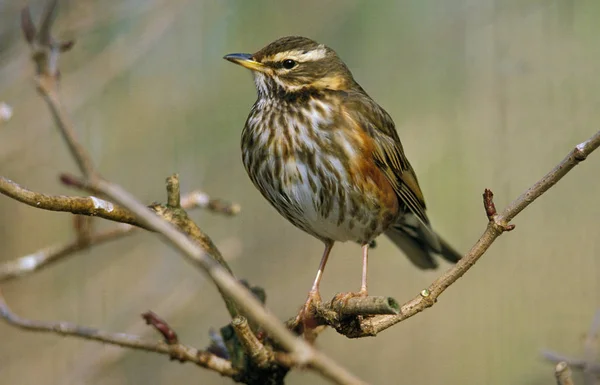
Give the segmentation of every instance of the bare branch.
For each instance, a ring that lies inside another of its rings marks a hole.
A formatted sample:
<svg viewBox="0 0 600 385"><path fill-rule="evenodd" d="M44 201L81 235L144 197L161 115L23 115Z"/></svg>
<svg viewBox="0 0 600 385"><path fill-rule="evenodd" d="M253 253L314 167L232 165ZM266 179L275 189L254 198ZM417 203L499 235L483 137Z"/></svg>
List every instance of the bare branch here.
<svg viewBox="0 0 600 385"><path fill-rule="evenodd" d="M144 227L129 210L106 200L92 196L88 197L83 197L56 195L49 195L32 191L7 178L0 176L0 193L27 205L37 208L52 211L66 212L74 214L97 217L121 223L125 223L140 227ZM195 191L186 195L185 198L189 203L184 207L200 207L207 208L214 212L230 215L237 214L240 210L238 204L227 204L220 200L212 199L205 193L200 191ZM219 206L215 206L214 202L219 202ZM154 209L154 206L149 209Z"/></svg>
<svg viewBox="0 0 600 385"><path fill-rule="evenodd" d="M8 281L15 278L24 276L41 269L83 250L111 241L118 240L135 232L138 228L125 223L121 223L111 229L91 234L83 243L80 238L69 242L58 244L44 248L28 255L11 260L0 264L0 282ZM185 209L205 208L204 199L200 200L196 197L201 196L207 197L206 193L199 191L194 191L181 197L181 206ZM0 191L2 184L2 177L0 177Z"/></svg>
<svg viewBox="0 0 600 385"><path fill-rule="evenodd" d="M56 17L58 1L56 0L49 0L46 4L46 6L40 20L40 26L38 38L38 42L42 45L49 46L51 45L53 39L51 35L51 30Z"/></svg>
<svg viewBox="0 0 600 385"><path fill-rule="evenodd" d="M24 35L25 39L29 44L33 44L36 36L37 32L35 25L31 17L30 11L28 7L24 7L21 13L21 28Z"/></svg>
<svg viewBox="0 0 600 385"><path fill-rule="evenodd" d="M192 362L200 366L217 372L222 375L234 378L239 375L239 371L231 365L229 361L216 356L211 353L178 343L170 344L163 342L146 341L137 336L121 333L112 333L92 328L80 326L65 322L49 322L29 320L20 317L12 312L0 291L0 316L10 324L21 329L30 331L51 333L63 336L70 336L133 349L163 354L183 362Z"/></svg>
<svg viewBox="0 0 600 385"><path fill-rule="evenodd" d="M42 249L28 255L0 264L0 282L3 282L27 275L74 254L78 252L106 242L119 239L132 233L135 228L126 224L122 224L114 228L90 236L87 242L81 242L77 239L71 242L63 244L59 244Z"/></svg>
<svg viewBox="0 0 600 385"><path fill-rule="evenodd" d="M578 370L582 370L585 368L586 364L584 360L576 358L566 356L559 353L547 350L542 350L541 354L545 359L552 362L556 364L564 361L571 367Z"/></svg>
<svg viewBox="0 0 600 385"><path fill-rule="evenodd" d="M68 213L98 217L117 222L140 226L134 215L124 208L102 199L93 196L87 197L81 197L57 195L49 195L36 192L26 189L10 179L0 176L0 193L18 201L33 207L51 211L70 212Z"/></svg>

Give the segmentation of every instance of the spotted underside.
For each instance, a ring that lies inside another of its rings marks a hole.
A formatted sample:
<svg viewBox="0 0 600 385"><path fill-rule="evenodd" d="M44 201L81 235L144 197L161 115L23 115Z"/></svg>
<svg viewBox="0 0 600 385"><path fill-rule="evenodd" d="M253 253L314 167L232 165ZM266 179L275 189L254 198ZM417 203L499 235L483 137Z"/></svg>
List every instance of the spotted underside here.
<svg viewBox="0 0 600 385"><path fill-rule="evenodd" d="M364 132L355 130L356 124L344 111L344 96L336 92L304 92L289 101L266 98L259 98L253 107L242 135L243 162L253 182L269 202L285 217L296 226L322 240L368 242L380 234L402 214L392 187L382 172L375 167L368 167L372 162L372 150ZM355 173L347 170L361 170Z"/></svg>

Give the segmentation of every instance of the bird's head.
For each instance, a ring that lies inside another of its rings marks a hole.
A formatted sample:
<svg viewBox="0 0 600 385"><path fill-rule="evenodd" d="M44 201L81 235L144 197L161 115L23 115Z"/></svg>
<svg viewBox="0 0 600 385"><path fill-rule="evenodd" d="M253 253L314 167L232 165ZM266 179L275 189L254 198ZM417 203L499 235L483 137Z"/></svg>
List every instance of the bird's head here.
<svg viewBox="0 0 600 385"><path fill-rule="evenodd" d="M273 96L301 92L307 90L346 90L354 86L355 82L349 69L331 48L304 37L292 36L280 38L253 54L237 53L226 55L224 59L252 70L259 96Z"/></svg>

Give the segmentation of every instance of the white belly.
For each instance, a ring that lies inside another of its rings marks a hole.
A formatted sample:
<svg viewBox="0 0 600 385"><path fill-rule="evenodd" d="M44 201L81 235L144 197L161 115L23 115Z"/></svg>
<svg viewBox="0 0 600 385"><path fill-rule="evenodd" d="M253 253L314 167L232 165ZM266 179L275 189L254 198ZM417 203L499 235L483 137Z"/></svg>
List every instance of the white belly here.
<svg viewBox="0 0 600 385"><path fill-rule="evenodd" d="M381 208L375 203L375 197L370 196L370 190L353 184L345 178L338 178L334 173L324 172L319 175L308 168L305 164L289 159L282 170L283 183L272 175L265 178L259 178L255 182L263 194L279 212L294 224L305 231L319 238L343 242L348 241L364 242L370 241L374 232L378 236L383 230L378 223ZM329 168L342 166L338 159L317 157L317 168L323 166L318 163L327 162ZM263 169L264 173L270 173L274 168L266 162ZM360 200L367 204L359 204ZM344 175L341 171L337 175Z"/></svg>

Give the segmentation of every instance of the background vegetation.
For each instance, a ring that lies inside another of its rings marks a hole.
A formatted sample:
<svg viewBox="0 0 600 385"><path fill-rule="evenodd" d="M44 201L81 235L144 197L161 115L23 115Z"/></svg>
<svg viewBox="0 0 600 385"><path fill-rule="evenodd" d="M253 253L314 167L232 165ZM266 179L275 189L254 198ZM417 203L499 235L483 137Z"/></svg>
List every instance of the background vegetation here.
<svg viewBox="0 0 600 385"><path fill-rule="evenodd" d="M600 2L589 0L501 0L307 1L300 3L270 1L192 0L63 1L57 33L66 38L77 37L77 47L62 59L63 91L83 139L103 173L148 202L164 200L164 177L177 170L185 189L199 188L242 205L242 214L232 219L202 213L194 215L201 227L216 240L238 275L267 289L269 307L284 320L302 304L319 262L322 245L283 220L253 188L241 164L238 137L255 94L249 73L220 59L225 53L256 50L277 37L292 34L307 35L336 49L364 88L394 117L405 148L419 175L434 226L460 249L467 251L487 224L480 198L484 187L493 188L500 208L552 167L571 147L597 130L600 119L600 47L598 43ZM348 340L328 331L317 344L368 382L382 384L546 384L552 381L552 367L540 360L539 349L546 347L577 355L585 331L600 299L598 161L596 155L515 220L518 229L503 236L469 274L451 288L434 308L371 339ZM228 316L215 289L152 235L140 235L97 248L24 279L2 286L7 298L18 313L36 319L63 319L116 331L134 330L149 333L138 314L151 308L167 319L187 343L201 347L208 343L207 329L225 324ZM48 384L231 383L192 365L175 365L163 357L47 335L26 334L0 324L0 384ZM59 171L74 171L74 166L33 86L27 48L20 35L18 16L22 1L0 1L0 98L14 107L14 119L0 127L0 173L40 192L66 193L56 178ZM15 258L72 236L72 216L43 212L0 198L0 261ZM420 273L384 238L372 254L370 290L373 295L392 295L401 302L415 295L439 273ZM357 289L360 282L360 249L352 243L336 247L324 278L323 295ZM314 373L292 372L289 384L324 383Z"/></svg>

